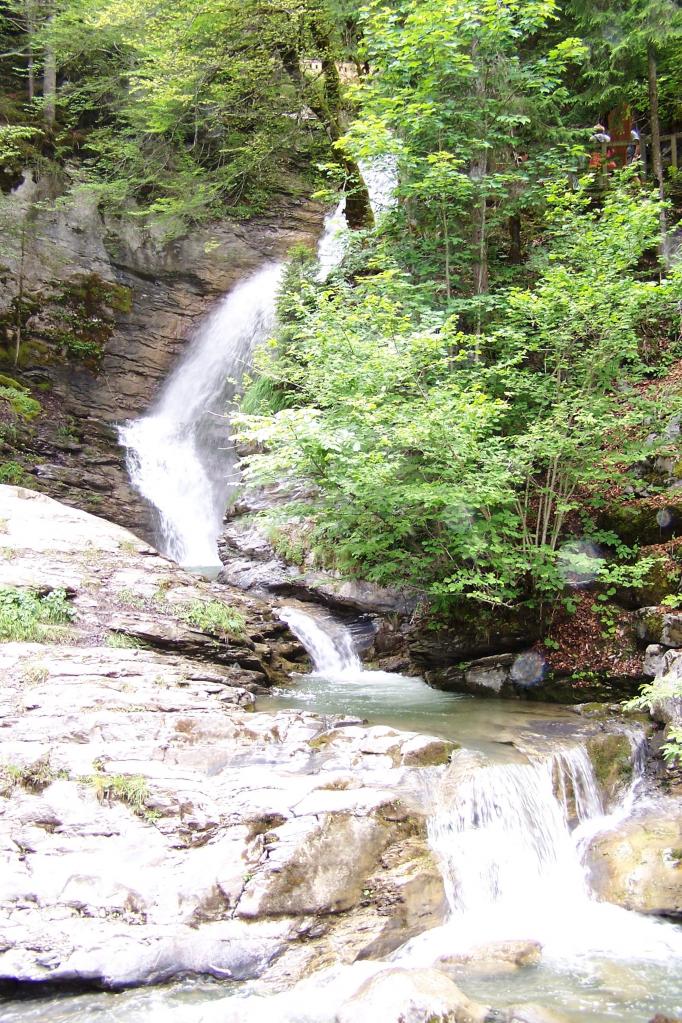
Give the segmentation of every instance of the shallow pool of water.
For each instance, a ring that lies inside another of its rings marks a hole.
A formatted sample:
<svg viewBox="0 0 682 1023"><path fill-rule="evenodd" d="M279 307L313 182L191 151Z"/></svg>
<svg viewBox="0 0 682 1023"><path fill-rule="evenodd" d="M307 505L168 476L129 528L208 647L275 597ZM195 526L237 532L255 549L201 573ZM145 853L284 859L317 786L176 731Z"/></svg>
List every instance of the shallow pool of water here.
<svg viewBox="0 0 682 1023"><path fill-rule="evenodd" d="M567 735L579 725L580 719L575 711L553 704L474 697L433 689L420 679L381 672L364 671L343 673L333 677L316 674L295 676L290 685L274 689L271 694L258 698L257 710L304 709L332 717L358 717L373 725L379 724L437 736L455 741L464 747L482 752L498 760L515 759L519 756L514 744L526 745L541 737Z"/></svg>

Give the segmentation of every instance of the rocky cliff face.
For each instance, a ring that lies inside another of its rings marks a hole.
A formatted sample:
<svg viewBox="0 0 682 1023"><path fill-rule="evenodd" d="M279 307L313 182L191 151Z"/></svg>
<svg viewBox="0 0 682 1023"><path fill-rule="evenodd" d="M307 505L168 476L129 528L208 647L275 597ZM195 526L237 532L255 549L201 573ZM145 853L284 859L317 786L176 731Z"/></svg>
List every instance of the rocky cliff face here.
<svg viewBox="0 0 682 1023"><path fill-rule="evenodd" d="M246 223L219 223L170 242L125 222L102 218L92 197L85 194L60 206L54 181L37 181L28 174L5 210L7 244L0 253L0 368L39 389L34 391L47 413L28 431L19 423L24 466L38 479L40 489L73 505L88 508L145 533L148 529L147 510L130 489L116 438L116 424L141 414L148 406L200 320L220 296L267 261L281 259L294 244L315 245L324 211L319 205L285 196L270 216ZM19 340L18 368L13 366Z"/></svg>

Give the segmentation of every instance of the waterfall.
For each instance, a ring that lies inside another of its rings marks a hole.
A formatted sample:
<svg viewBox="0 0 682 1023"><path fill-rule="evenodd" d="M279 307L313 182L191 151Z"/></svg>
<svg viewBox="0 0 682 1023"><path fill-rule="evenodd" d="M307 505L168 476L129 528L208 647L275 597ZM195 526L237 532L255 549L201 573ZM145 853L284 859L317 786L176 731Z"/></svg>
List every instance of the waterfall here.
<svg viewBox="0 0 682 1023"><path fill-rule="evenodd" d="M232 290L199 328L186 353L172 373L150 413L119 428L119 440L127 449L127 465L132 484L156 509L159 547L164 553L186 567L202 572L220 569L217 541L228 496L237 479L236 459L224 418L226 404L233 398L256 345L267 337L274 325L275 302L282 269L280 264L268 264Z"/></svg>
<svg viewBox="0 0 682 1023"><path fill-rule="evenodd" d="M570 903L586 899L586 885L568 824L574 813L579 821L602 814L601 798L587 754L581 747L557 752L532 764L483 765L475 758L463 757L457 760L444 780L441 796L442 802L430 822L430 839L442 862L452 915L471 915L479 920L493 912L507 922L522 912L524 917L533 916L560 896Z"/></svg>
<svg viewBox="0 0 682 1023"><path fill-rule="evenodd" d="M285 622L307 650L313 662L314 672L327 678L344 678L353 677L363 672L362 664L355 650L351 634L349 630L329 616L311 615L292 607L285 607L279 613L280 619Z"/></svg>
<svg viewBox="0 0 682 1023"><path fill-rule="evenodd" d="M191 570L214 576L222 567L216 546L229 493L238 482L237 457L226 427L226 407L238 391L244 371L248 369L254 349L274 329L276 298L282 272L282 264L267 264L234 288L199 327L186 352L171 374L148 414L119 428L119 441L126 449L127 470L134 488L154 507L157 545L164 554ZM342 261L349 241L343 202L325 218L323 233L318 244L319 280L324 281L333 268ZM392 164L365 167L369 192L376 213L389 208L391 191L395 186L395 171Z"/></svg>
<svg viewBox="0 0 682 1023"><path fill-rule="evenodd" d="M429 783L433 809L429 822L429 840L440 862L450 908L449 923L412 941L397 955L415 964L432 962L435 954L459 951L499 940L536 938L544 945L543 960L566 963L597 955L665 961L667 955L682 956L682 935L665 924L593 899L581 854L587 841L623 817L619 811L605 816L595 773L585 747L579 745L562 748L524 764L494 764L463 750L452 761L434 794ZM623 807L630 805L630 791L623 798Z"/></svg>

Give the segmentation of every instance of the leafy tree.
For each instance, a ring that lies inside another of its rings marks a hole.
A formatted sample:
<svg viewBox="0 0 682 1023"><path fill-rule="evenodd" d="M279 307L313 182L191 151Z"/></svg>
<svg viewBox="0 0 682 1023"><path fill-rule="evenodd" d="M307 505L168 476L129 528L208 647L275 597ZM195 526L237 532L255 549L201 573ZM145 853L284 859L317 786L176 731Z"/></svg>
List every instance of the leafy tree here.
<svg viewBox="0 0 682 1023"><path fill-rule="evenodd" d="M506 0L500 4L470 0L407 0L389 7L376 0L369 7L363 22L367 57L373 72L359 90L361 114L347 134L346 149L365 159L391 152L399 163L401 205L394 215L392 239L408 236L403 257L407 266L421 275L441 277L446 299L456 292L483 295L489 290L491 259L518 261L520 245L519 216L536 205L542 196L541 181L561 169L574 171L582 151L580 135L562 126L561 107L567 97L560 78L568 65L583 55L581 42L569 37L545 47L539 37L557 11L553 0Z"/></svg>
<svg viewBox="0 0 682 1023"><path fill-rule="evenodd" d="M601 209L593 207L588 178L576 192L558 184L547 188L546 250L537 254L533 287L510 289L484 336L461 332L457 316L432 310L428 288L413 284L399 267L369 262L361 276L321 286L299 270L286 303L289 313L278 347L261 352L258 372L287 397L275 412L241 416L241 430L260 452L246 459L247 479L260 482L292 477L315 483L319 495L299 512L314 523L314 543L332 564L383 583L408 583L447 603L465 598L495 604L553 597L564 587L560 551L570 516L589 504L590 496L641 454L640 425L655 412L629 384L648 372L641 349L645 326L674 322L682 288L680 273L661 283L639 279L639 260L657 235L658 202L627 182L607 195Z"/></svg>

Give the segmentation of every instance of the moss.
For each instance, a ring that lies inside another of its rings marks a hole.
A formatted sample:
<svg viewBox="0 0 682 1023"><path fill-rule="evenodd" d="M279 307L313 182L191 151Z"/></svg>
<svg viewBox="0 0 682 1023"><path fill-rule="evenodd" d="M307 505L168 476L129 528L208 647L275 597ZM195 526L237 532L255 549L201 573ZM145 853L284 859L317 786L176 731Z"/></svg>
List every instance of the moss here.
<svg viewBox="0 0 682 1023"><path fill-rule="evenodd" d="M653 610L649 610L641 616L641 629L648 643L660 643L664 625L664 615L657 611Z"/></svg>
<svg viewBox="0 0 682 1023"><path fill-rule="evenodd" d="M601 734L588 740L587 747L599 786L609 799L621 789L631 783L633 771L631 747L627 736L620 734Z"/></svg>
<svg viewBox="0 0 682 1023"><path fill-rule="evenodd" d="M104 280L95 274L79 274L60 284L60 290L53 294L25 293L19 306L18 299L14 299L6 312L0 318L0 355L14 359L17 325L22 324L22 342L19 355L19 365L46 365L60 357L83 364L93 370L98 369L107 343L113 332L117 316L129 312L132 306L132 293L129 288ZM40 325L31 317L40 312Z"/></svg>
<svg viewBox="0 0 682 1023"><path fill-rule="evenodd" d="M665 525L661 525L660 507L646 500L635 501L625 503L621 502L610 504L599 516L599 526L615 533L629 546L644 546L657 544L674 536L682 534L682 495L670 493L664 510L668 512L665 521Z"/></svg>
<svg viewBox="0 0 682 1023"><path fill-rule="evenodd" d="M678 593L682 579L682 568L669 558L661 558L651 568L647 574L644 583L633 590L633 596L639 606L659 605L669 595Z"/></svg>

